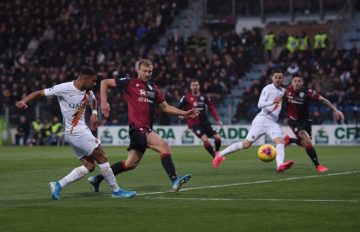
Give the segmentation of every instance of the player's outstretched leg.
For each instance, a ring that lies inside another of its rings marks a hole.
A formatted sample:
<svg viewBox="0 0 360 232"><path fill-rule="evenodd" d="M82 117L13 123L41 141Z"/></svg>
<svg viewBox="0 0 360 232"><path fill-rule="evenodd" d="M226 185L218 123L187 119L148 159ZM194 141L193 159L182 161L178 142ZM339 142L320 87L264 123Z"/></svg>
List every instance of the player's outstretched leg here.
<svg viewBox="0 0 360 232"><path fill-rule="evenodd" d="M288 135L287 134L284 138L285 147L292 143L295 143L299 145L300 146L301 146L300 141L298 138L292 138Z"/></svg>
<svg viewBox="0 0 360 232"><path fill-rule="evenodd" d="M58 181L49 183L50 188L52 197L52 199L57 200L61 199L60 198L60 191L61 191L63 187L80 179L85 175L89 173L90 172L83 164L82 166L75 168L67 175Z"/></svg>
<svg viewBox="0 0 360 232"><path fill-rule="evenodd" d="M129 191L122 189L118 189L120 190L114 191L112 193L112 197L115 198L132 198L136 196L136 192L134 191Z"/></svg>
<svg viewBox="0 0 360 232"><path fill-rule="evenodd" d="M226 159L225 157L221 155L220 151L216 151L218 152L215 152L215 156L213 160L213 166L215 169L219 167L220 163Z"/></svg>
<svg viewBox="0 0 360 232"><path fill-rule="evenodd" d="M96 176L92 176L88 178L88 181L90 185L91 189L93 189L94 192L99 192L100 185L104 178L101 174L100 174ZM125 160L121 160L123 161L120 161L111 165L111 168L114 174L114 176L116 176L121 173L132 169L134 168L130 168L126 167L125 162Z"/></svg>
<svg viewBox="0 0 360 232"><path fill-rule="evenodd" d="M183 176L178 176L177 178L172 181L172 187L174 191L179 191L183 185L189 181L190 181L191 177L192 177L191 174L187 174Z"/></svg>
<svg viewBox="0 0 360 232"><path fill-rule="evenodd" d="M50 182L49 185L52 199L55 200L60 200L60 193L62 189L58 181L56 182Z"/></svg>
<svg viewBox="0 0 360 232"><path fill-rule="evenodd" d="M118 186L113 172L110 166L109 162L104 162L106 163L98 164L100 171L101 174L109 185L112 190L112 197L115 198L131 198L136 196L136 192L134 191L127 191L119 188L119 186Z"/></svg>
<svg viewBox="0 0 360 232"><path fill-rule="evenodd" d="M329 169L324 166L320 164L316 167L319 172L327 172L328 170Z"/></svg>
<svg viewBox="0 0 360 232"><path fill-rule="evenodd" d="M289 169L293 166L294 162L295 161L290 160L288 161L287 161L279 165L278 169L277 167L277 172L282 172L286 170L287 169Z"/></svg>
<svg viewBox="0 0 360 232"><path fill-rule="evenodd" d="M243 142L239 142L232 144L223 150L215 153L215 157L213 160L213 167L217 169L220 164L220 163L226 159L225 156L234 152L242 149L246 149L251 146L251 143L246 140ZM245 141L245 145L244 147L244 143Z"/></svg>
<svg viewBox="0 0 360 232"><path fill-rule="evenodd" d="M101 181L98 180L97 176L90 176L88 179L88 181L90 185L94 192L99 192L99 189Z"/></svg>

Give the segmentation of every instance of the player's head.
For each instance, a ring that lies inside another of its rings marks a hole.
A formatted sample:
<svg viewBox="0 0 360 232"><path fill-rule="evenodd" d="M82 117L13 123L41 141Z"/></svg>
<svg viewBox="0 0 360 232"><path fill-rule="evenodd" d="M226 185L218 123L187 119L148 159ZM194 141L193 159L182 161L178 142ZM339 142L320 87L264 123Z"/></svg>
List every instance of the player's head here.
<svg viewBox="0 0 360 232"><path fill-rule="evenodd" d="M138 78L145 82L147 82L150 80L152 73L153 69L153 65L151 60L147 59L141 59L137 61L135 65L135 69L138 75Z"/></svg>
<svg viewBox="0 0 360 232"><path fill-rule="evenodd" d="M282 83L283 77L283 73L279 70L277 70L273 72L272 79L273 84L277 87L280 87Z"/></svg>
<svg viewBox="0 0 360 232"><path fill-rule="evenodd" d="M81 83L82 85L82 89L85 90L89 90L93 88L96 84L97 76L96 71L91 67L82 67L82 68L79 74L78 79Z"/></svg>
<svg viewBox="0 0 360 232"><path fill-rule="evenodd" d="M292 81L291 84L294 90L297 91L302 89L303 88L303 84L304 82L302 77L299 73L295 73L292 77Z"/></svg>
<svg viewBox="0 0 360 232"><path fill-rule="evenodd" d="M190 82L190 87L192 94L198 94L200 91L200 85L198 81L196 79L192 79Z"/></svg>

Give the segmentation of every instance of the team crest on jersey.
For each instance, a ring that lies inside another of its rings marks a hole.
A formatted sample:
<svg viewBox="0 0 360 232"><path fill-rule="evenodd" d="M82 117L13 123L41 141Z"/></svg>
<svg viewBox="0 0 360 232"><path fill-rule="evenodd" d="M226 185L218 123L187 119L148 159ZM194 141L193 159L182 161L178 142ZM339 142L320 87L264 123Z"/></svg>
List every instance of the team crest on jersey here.
<svg viewBox="0 0 360 232"><path fill-rule="evenodd" d="M195 107L198 106L198 102L193 102L193 106Z"/></svg>
<svg viewBox="0 0 360 232"><path fill-rule="evenodd" d="M139 87L139 84L136 84L136 87Z"/></svg>
<svg viewBox="0 0 360 232"><path fill-rule="evenodd" d="M300 92L299 95L300 97L304 97L304 92Z"/></svg>
<svg viewBox="0 0 360 232"><path fill-rule="evenodd" d="M151 91L147 91L147 96L153 98L155 97L155 93Z"/></svg>
<svg viewBox="0 0 360 232"><path fill-rule="evenodd" d="M146 91L144 89L140 89L140 95L142 96L146 96Z"/></svg>

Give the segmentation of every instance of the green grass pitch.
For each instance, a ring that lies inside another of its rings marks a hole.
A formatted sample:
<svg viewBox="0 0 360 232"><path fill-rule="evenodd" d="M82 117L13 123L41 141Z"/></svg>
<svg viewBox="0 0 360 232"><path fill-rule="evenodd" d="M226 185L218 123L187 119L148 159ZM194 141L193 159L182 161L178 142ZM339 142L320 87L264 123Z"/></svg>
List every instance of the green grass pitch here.
<svg viewBox="0 0 360 232"><path fill-rule="evenodd" d="M80 165L70 147L0 147L0 232L30 231L39 232L88 231L115 232L124 231L172 231L207 231L249 231L253 232L276 231L327 232L350 231L359 231L360 225L360 147L317 147L319 158L322 164L330 168L328 173L318 173L302 148L291 146L286 149L286 159L292 159L296 162L293 168L283 173L275 173L275 162L267 163L261 162L256 155L256 147L230 155L217 170L213 169L210 157L202 147L173 147L173 158L179 174L192 173L193 177L180 193L171 192L170 182L163 169L157 154L148 150L139 166L134 170L117 176L119 185L128 190L137 190L138 196L133 199L111 199L110 190L104 182L99 193L91 192L87 183L87 177L63 188L60 201L51 201L48 182L60 179L73 168ZM126 158L126 147L104 147L112 163Z"/></svg>

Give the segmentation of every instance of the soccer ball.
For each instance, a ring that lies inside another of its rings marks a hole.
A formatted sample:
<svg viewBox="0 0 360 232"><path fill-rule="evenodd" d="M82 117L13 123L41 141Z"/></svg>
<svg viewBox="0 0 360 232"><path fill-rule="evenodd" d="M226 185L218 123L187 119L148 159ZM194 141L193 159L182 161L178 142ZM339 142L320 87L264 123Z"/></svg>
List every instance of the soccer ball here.
<svg viewBox="0 0 360 232"><path fill-rule="evenodd" d="M261 160L265 162L269 162L275 159L276 155L276 151L275 147L270 144L265 144L261 146L260 146L258 150L258 156L260 159Z"/></svg>

